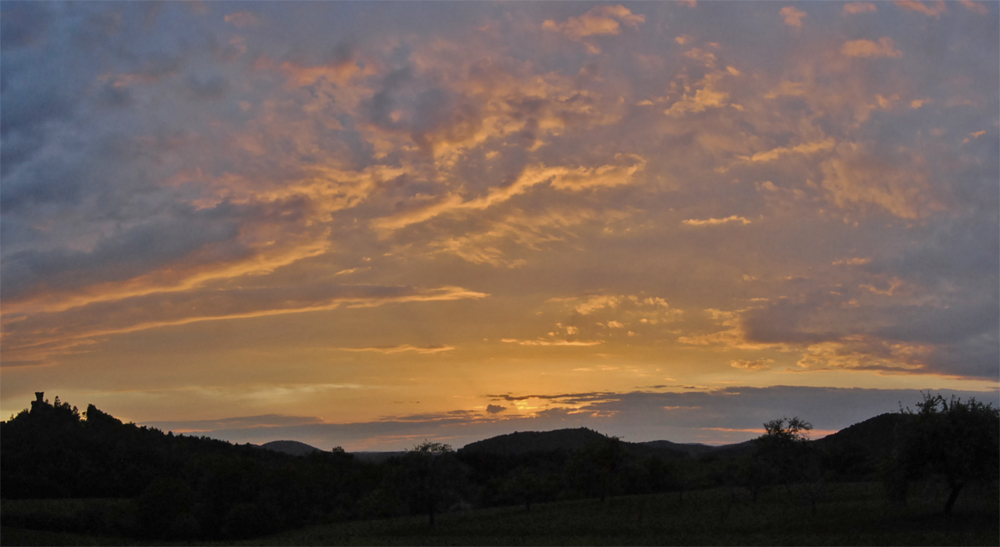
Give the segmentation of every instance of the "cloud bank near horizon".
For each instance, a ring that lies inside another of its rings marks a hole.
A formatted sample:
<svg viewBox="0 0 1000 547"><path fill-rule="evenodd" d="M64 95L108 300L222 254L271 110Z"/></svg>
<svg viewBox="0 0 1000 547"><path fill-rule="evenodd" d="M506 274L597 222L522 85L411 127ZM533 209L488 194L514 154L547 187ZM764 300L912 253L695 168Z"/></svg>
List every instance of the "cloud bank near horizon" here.
<svg viewBox="0 0 1000 547"><path fill-rule="evenodd" d="M819 438L872 417L904 408L916 409L916 403L922 400L922 392L917 390L887 390L774 386L766 388L732 387L708 390L672 392L645 390L622 393L593 393L552 395L495 396L491 399L534 402L545 401L545 408L531 416L502 417L499 405L488 405L484 412L458 411L400 416L385 416L375 421L352 423L329 423L312 416L261 416L180 422L150 422L145 425L176 433L217 438L233 442L260 444L274 440L296 440L327 450L339 445L349 451L402 451L426 439L452 444L456 448L489 437L519 431L544 431L566 428L586 427L633 442L658 440L712 444L729 444L751 439L763 434L763 423L779 417L801 417L815 426L811 438ZM996 392L963 392L943 390L934 392L947 397L972 398L998 406L1000 397Z"/></svg>

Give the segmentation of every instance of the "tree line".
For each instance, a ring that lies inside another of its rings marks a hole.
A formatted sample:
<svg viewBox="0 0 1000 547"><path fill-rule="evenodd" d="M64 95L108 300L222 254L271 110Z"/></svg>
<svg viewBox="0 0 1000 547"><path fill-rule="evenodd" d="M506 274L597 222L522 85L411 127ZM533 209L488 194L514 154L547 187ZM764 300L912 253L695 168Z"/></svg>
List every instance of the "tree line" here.
<svg viewBox="0 0 1000 547"><path fill-rule="evenodd" d="M979 480L996 484L1000 458L1000 414L992 405L927 394L914 411L904 408L881 425L880 445L849 440L820 442L807 440L811 424L797 417L777 419L764 424L765 434L739 449L710 451L694 456L677 452L640 450L616 437L597 436L597 440L575 450L553 450L501 453L452 449L449 445L427 441L396 457L378 463L359 460L339 448L299 457L202 437L179 435L124 423L91 405L82 413L67 403L38 400L0 427L0 492L5 499L73 498L128 498L132 511L98 526L89 521L79 523L75 531L174 540L243 539L317 523L345 520L368 520L405 515L425 515L431 528L442 512L489 506L520 505L528 512L535 503L594 497L612 505L616 496L673 492L683 504L685 491L708 488L728 488L734 504L739 498L755 504L762 491L780 491L792 503L821 504L825 485L832 481L881 481L890 500L903 504L912 483L934 477L950 490L942 511L949 513L966 485Z"/></svg>

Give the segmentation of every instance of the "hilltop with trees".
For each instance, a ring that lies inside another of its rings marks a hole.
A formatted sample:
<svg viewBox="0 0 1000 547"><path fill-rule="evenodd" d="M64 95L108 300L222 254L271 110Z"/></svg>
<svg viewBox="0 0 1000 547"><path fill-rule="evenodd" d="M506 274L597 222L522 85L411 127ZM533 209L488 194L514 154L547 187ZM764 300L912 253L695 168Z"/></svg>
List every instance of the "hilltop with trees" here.
<svg viewBox="0 0 1000 547"><path fill-rule="evenodd" d="M765 434L749 443L720 447L659 442L630 443L586 429L512 433L474 443L454 452L448 445L427 441L408 451L380 459L358 459L338 448L326 452L295 442L270 443L266 448L165 432L123 422L89 404L84 413L57 398L50 404L40 392L29 408L0 425L3 526L68 531L157 540L213 540L250 538L315 524L422 515L427 528L436 528L443 513L473 508L519 506L532 513L539 504L589 499L611 508L624 496L669 494L680 505L709 491L726 492L716 505L723 523L741 507L777 501L815 513L832 500L831 485L854 483L879 484L886 504L914 500L913 485L941 484L947 494L937 511L951 514L962 494L978 484L997 494L1000 418L996 409L983 403L927 395L914 410L878 416L815 442L808 439L810 424L797 417L776 419L764 424ZM60 500L57 510L26 509L11 500Z"/></svg>

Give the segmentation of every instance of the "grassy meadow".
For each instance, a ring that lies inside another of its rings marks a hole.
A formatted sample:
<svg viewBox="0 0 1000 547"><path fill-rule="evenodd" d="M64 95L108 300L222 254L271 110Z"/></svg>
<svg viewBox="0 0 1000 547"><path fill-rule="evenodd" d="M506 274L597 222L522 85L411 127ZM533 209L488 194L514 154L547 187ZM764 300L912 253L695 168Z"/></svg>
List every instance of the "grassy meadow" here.
<svg viewBox="0 0 1000 547"><path fill-rule="evenodd" d="M755 504L743 489L715 489L678 493L615 497L605 501L581 500L532 505L530 512L522 506L454 512L440 515L433 530L424 518L415 516L400 518L323 524L246 541L203 543L211 545L997 545L1000 541L999 497L995 487L969 487L959 499L950 517L940 514L945 492L933 483L915 485L905 506L890 505L879 483L828 484L818 492L778 487L762 493ZM47 523L49 530L61 517L45 513L63 514L62 519L101 518L102 512L125 512L121 503L104 500L4 500L3 545L119 545L166 544L132 539L119 535L89 536L69 532L35 531L7 524Z"/></svg>

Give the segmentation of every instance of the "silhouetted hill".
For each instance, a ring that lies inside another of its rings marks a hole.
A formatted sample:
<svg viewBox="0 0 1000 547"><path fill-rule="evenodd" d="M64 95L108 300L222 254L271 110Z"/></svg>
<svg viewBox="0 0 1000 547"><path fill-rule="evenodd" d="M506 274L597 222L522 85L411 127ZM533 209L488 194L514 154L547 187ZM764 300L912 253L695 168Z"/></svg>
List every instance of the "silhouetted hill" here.
<svg viewBox="0 0 1000 547"><path fill-rule="evenodd" d="M30 407L0 425L0 478L3 499L129 498L135 501L133 516L95 517L67 523L71 530L140 536L149 539L240 539L313 523L325 515L350 513L363 493L374 488L378 479L364 474L350 455L336 451L325 452L292 440L269 444L274 446L237 445L204 437L177 435L119 420L90 404L84 413L57 398L50 404L39 391ZM310 457L292 457L288 450L307 451ZM100 527L113 520L113 529Z"/></svg>
<svg viewBox="0 0 1000 547"><path fill-rule="evenodd" d="M818 446L826 448L835 447L848 447L853 450L879 456L887 454L891 450L896 434L896 430L903 424L914 417L913 416L899 413L886 413L860 422L814 442Z"/></svg>
<svg viewBox="0 0 1000 547"><path fill-rule="evenodd" d="M459 450L463 453L483 453L497 455L520 455L535 452L567 451L571 452L592 444L598 443L608 438L604 435L586 428L565 429L543 432L518 432L502 435L471 443Z"/></svg>
<svg viewBox="0 0 1000 547"><path fill-rule="evenodd" d="M712 452L715 455L723 457L737 457L746 456L752 453L755 446L754 439L732 444L716 446Z"/></svg>
<svg viewBox="0 0 1000 547"><path fill-rule="evenodd" d="M459 452L466 455L519 456L530 454L553 452L571 453L591 445L606 441L609 437L596 431L585 428L555 430L544 432L518 432L494 437L466 445ZM666 458L682 458L688 456L702 446L709 450L713 449L704 445L682 445L666 441L656 441L644 443L632 443L623 441L622 444L626 452L636 457L643 458L655 455ZM687 450L680 448L686 446Z"/></svg>
<svg viewBox="0 0 1000 547"><path fill-rule="evenodd" d="M883 461L892 457L892 452L897 445L900 430L916 416L898 413L892 414L887 413L869 419L846 428L836 433L810 443L820 450L824 456L824 466L839 476L851 480L875 480L878 475L878 470Z"/></svg>
<svg viewBox="0 0 1000 547"><path fill-rule="evenodd" d="M272 441L259 446L259 447L269 450L294 456L304 456L316 452L321 452L321 450L312 446L301 442L288 440L280 440L278 441Z"/></svg>

